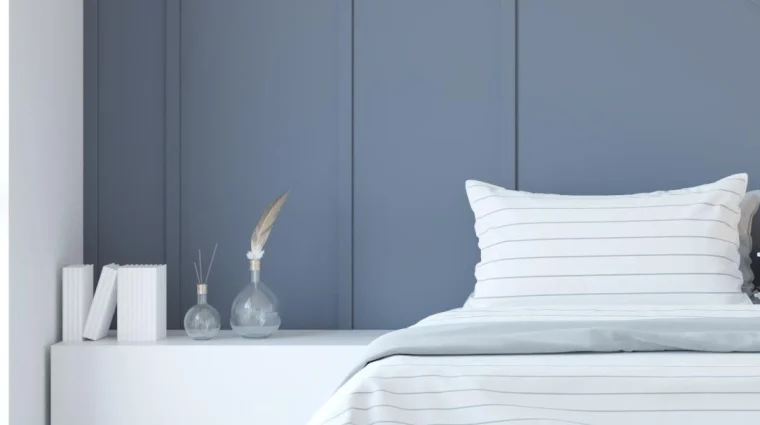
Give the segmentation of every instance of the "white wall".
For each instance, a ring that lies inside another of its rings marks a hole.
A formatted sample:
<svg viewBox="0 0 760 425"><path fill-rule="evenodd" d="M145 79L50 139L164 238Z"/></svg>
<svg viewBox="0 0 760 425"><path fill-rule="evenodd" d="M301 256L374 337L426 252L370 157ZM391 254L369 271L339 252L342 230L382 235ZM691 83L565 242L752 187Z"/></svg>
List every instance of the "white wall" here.
<svg viewBox="0 0 760 425"><path fill-rule="evenodd" d="M10 318L10 416L12 425L42 425L47 423L49 414L49 347L60 337L60 266L81 262L83 249L83 19L82 0L10 0Z"/></svg>

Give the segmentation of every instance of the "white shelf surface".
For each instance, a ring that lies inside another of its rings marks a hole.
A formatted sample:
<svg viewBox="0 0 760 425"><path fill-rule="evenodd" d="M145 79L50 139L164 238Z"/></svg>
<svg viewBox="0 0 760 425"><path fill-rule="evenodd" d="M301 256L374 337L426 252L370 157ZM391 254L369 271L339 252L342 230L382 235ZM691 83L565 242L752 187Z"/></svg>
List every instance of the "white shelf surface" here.
<svg viewBox="0 0 760 425"><path fill-rule="evenodd" d="M388 332L387 330L279 330L270 337L259 339L242 338L230 330L223 330L212 340L194 340L188 337L184 330L171 330L167 332L167 338L162 340L145 342L126 342L117 340L115 331L110 331L107 337L96 341L69 341L56 343L55 347L66 347L89 348L109 346L251 346L358 346L365 346L378 337Z"/></svg>
<svg viewBox="0 0 760 425"><path fill-rule="evenodd" d="M98 341L60 342L51 348L51 425L98 425L171 424L196 425L249 423L253 424L280 425L306 424L315 411L331 396L353 368L361 362L367 346L371 341L387 332L376 330L283 330L266 339L244 339L229 331L222 331L214 340L196 341L186 336L184 331L169 331L167 339L150 342L118 342L114 333Z"/></svg>

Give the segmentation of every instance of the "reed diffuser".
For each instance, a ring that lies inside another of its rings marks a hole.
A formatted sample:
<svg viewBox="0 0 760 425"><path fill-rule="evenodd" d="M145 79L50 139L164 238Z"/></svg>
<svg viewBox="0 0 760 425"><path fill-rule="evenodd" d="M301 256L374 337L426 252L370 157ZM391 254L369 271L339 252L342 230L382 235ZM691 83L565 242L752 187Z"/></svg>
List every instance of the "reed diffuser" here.
<svg viewBox="0 0 760 425"><path fill-rule="evenodd" d="M220 329L221 325L221 321L219 312L207 302L208 288L208 281L218 245L216 244L204 279L203 270L203 264L200 248L198 251L198 263L194 262L194 267L196 279L197 304L188 310L184 319L184 326L187 334L192 338L198 340L207 340L216 336Z"/></svg>
<svg viewBox="0 0 760 425"><path fill-rule="evenodd" d="M251 249L247 254L251 276L250 282L238 295L233 302L230 321L232 329L238 334L247 338L261 338L268 337L278 329L281 323L278 300L274 293L261 280L261 260L264 254L264 245L269 237L276 219L289 193L288 190L275 200L264 212L254 230L251 239Z"/></svg>

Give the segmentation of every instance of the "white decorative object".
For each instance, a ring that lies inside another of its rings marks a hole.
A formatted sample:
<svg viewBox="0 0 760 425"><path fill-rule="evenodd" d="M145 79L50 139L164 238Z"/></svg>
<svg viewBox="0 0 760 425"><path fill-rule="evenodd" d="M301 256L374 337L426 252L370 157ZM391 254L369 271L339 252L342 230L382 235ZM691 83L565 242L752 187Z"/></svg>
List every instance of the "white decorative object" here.
<svg viewBox="0 0 760 425"><path fill-rule="evenodd" d="M134 344L120 344L112 336L95 342L54 345L51 350L51 425L119 425L176 423L186 425L229 424L296 425L306 424L319 407L329 398L360 360L369 342L388 331L370 330L282 330L269 339L255 340L238 338L232 331L221 331L214 340L197 341L187 337L183 331L170 331L167 339L158 343Z"/></svg>
<svg viewBox="0 0 760 425"><path fill-rule="evenodd" d="M251 241L251 249L246 256L250 260L251 282L241 290L233 301L230 318L231 328L242 337L251 338L263 338L271 335L281 326L281 319L279 313L279 300L266 284L261 281L261 260L264 254L264 246L270 235L274 224L281 209L288 197L290 191L286 191L271 204L263 213L252 234Z"/></svg>
<svg viewBox="0 0 760 425"><path fill-rule="evenodd" d="M87 316L87 320L84 329L84 338L92 340L97 340L106 337L114 315L116 304L116 282L118 270L118 265L114 264L110 264L103 267L89 312Z"/></svg>
<svg viewBox="0 0 760 425"><path fill-rule="evenodd" d="M199 263L194 262L194 268L197 280L196 291L198 303L192 307L186 312L183 322L185 330L192 339L203 340L214 338L221 328L221 319L218 310L208 303L208 287L207 283L214 260L218 244L216 244L205 276L203 274L203 266L200 249L198 250L199 258Z"/></svg>
<svg viewBox="0 0 760 425"><path fill-rule="evenodd" d="M93 265L71 265L63 268L62 298L63 304L62 333L63 341L81 341L83 337L83 331L93 295Z"/></svg>
<svg viewBox="0 0 760 425"><path fill-rule="evenodd" d="M155 341L166 337L166 265L127 265L118 268L117 299L118 306L117 313L117 335L119 341Z"/></svg>

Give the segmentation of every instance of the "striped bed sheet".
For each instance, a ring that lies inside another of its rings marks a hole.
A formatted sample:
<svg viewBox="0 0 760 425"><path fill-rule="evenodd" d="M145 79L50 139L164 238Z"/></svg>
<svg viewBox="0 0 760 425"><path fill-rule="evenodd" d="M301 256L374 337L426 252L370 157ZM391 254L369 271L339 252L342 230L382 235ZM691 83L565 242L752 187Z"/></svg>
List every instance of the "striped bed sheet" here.
<svg viewBox="0 0 760 425"><path fill-rule="evenodd" d="M470 425L503 424L577 425L678 424L760 424L760 352L694 352L690 351L565 353L558 347L559 353L539 354L506 354L486 355L398 355L381 356L356 372L313 417L309 425ZM510 324L539 321L548 325L569 320L616 324L656 320L659 327L667 319L677 323L706 320L749 322L760 329L760 308L751 306L612 306L532 307L497 310L457 309L434 315L409 328L433 332L446 327L473 324ZM760 340L760 333L751 329L743 332L754 348ZM721 341L730 345L737 341Z"/></svg>

